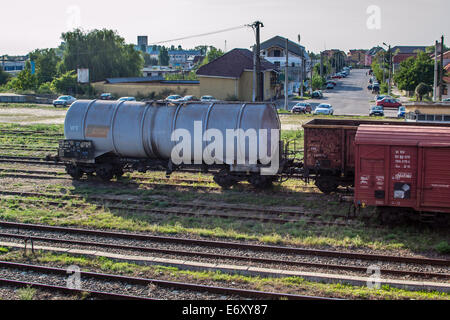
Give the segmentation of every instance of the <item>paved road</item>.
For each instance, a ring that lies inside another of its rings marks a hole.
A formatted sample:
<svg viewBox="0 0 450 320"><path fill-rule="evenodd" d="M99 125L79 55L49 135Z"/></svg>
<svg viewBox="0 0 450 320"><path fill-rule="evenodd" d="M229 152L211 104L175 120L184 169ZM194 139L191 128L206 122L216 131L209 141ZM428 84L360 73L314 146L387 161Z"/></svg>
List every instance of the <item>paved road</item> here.
<svg viewBox="0 0 450 320"><path fill-rule="evenodd" d="M323 90L324 99L312 99L307 101L314 108L321 103L327 103L332 105L334 110L334 115L368 115L370 106L375 105L375 102L369 102L375 99L375 95L370 92L367 88L368 84L369 76L366 77L367 69L353 69L347 78L336 79L337 84L334 89L327 90ZM386 116L396 116L396 111L390 111L386 110ZM289 104L290 108L298 102L291 100Z"/></svg>

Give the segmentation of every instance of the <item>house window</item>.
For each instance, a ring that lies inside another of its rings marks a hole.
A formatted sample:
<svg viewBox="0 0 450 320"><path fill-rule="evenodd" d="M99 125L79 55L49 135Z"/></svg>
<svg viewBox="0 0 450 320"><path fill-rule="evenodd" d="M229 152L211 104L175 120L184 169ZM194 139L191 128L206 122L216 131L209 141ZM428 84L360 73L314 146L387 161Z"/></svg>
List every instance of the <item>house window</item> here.
<svg viewBox="0 0 450 320"><path fill-rule="evenodd" d="M273 51L274 57L281 57L281 51L279 50L275 50Z"/></svg>
<svg viewBox="0 0 450 320"><path fill-rule="evenodd" d="M280 61L275 61L274 64L275 66L280 67Z"/></svg>

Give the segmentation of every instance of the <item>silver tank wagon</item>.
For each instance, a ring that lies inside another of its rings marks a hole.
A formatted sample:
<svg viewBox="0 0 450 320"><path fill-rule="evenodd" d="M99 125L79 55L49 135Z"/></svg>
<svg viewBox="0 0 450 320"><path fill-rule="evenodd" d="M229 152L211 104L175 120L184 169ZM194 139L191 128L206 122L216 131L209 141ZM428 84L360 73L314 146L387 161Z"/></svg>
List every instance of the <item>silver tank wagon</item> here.
<svg viewBox="0 0 450 320"><path fill-rule="evenodd" d="M68 172L75 178L79 178L84 173L95 173L108 181L113 175L120 176L125 168L130 168L131 162L136 170L143 171L144 161L157 160L158 165L167 165L170 172L174 166L171 161L172 151L178 142L172 140L172 133L179 129L183 129L191 135L191 145L190 159L193 164L202 164L204 171L205 165L202 161L202 156L208 142L203 141L201 134L211 129L217 129L225 138L228 130L242 129L244 132L253 128L257 133L262 129L267 129L268 138L263 139L257 134L256 147L258 159L257 165L249 163L250 151L248 138L241 134L234 139L232 153L227 155L226 143L224 143L222 153L214 152L215 164L225 164L224 169L216 180L230 173L240 174L259 173L265 162L259 158L260 150L265 150L268 157L278 151L279 141L271 143L272 130L280 130L280 122L273 104L236 102L224 103L165 104L153 102L147 103L124 101L79 100L73 104L67 112L64 129L66 141L60 143L59 157L68 163ZM244 164L238 161L238 155L245 158ZM200 149L198 143L202 140Z"/></svg>

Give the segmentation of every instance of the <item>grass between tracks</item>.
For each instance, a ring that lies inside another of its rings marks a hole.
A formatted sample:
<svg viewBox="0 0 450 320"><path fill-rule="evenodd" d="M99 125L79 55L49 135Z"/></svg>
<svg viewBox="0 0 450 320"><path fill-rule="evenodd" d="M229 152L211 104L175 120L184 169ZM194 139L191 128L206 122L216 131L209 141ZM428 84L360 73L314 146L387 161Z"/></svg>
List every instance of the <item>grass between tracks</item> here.
<svg viewBox="0 0 450 320"><path fill-rule="evenodd" d="M309 225L304 221L283 224L267 223L251 220L197 216L186 217L167 214L152 214L120 209L112 209L87 200L68 200L55 205L46 204L47 198L38 199L45 201L41 204L21 202L13 198L5 198L0 201L0 219L30 223L40 223L52 225L77 226L117 230L138 231L172 235L181 235L240 240L255 241L268 244L282 244L326 248L332 247L349 249L358 248L366 248L378 250L410 251L421 252L431 251L443 253L442 248L448 248L448 234L444 232L437 232L431 229L417 229L413 227L381 228L367 227L361 222L354 226L337 226ZM159 208L170 209L170 201L191 202L200 200L212 203L257 204L263 207L278 205L288 206L289 204L303 206L310 212L322 212L320 219L327 221L337 221L332 215L338 212L345 212L346 208L331 196L298 194L293 196L279 197L235 191L230 191L214 194L170 191L164 190L124 190L96 187L95 189L58 187L50 184L45 191L53 193L86 195L115 195L121 197L137 197L154 202L143 208ZM76 205L83 202L82 208ZM369 208L364 214L370 214ZM305 200L311 197L311 201Z"/></svg>
<svg viewBox="0 0 450 320"><path fill-rule="evenodd" d="M64 268L75 264L84 270L163 280L194 283L213 286L224 286L271 292L278 292L292 294L321 296L328 297L336 297L350 299L387 299L391 300L406 299L450 299L450 294L436 292L410 291L383 286L379 289L371 289L367 287L362 287L340 284L326 284L307 281L299 277L287 277L283 278L257 277L238 275L232 275L219 272L208 272L181 270L172 267L158 266L144 266L123 262L119 262L103 257L93 258L45 252L39 252L33 256L24 256L22 252L16 251L5 253L0 252L0 259L6 261L24 262L34 264L42 264ZM24 292L24 297L30 297L31 292Z"/></svg>

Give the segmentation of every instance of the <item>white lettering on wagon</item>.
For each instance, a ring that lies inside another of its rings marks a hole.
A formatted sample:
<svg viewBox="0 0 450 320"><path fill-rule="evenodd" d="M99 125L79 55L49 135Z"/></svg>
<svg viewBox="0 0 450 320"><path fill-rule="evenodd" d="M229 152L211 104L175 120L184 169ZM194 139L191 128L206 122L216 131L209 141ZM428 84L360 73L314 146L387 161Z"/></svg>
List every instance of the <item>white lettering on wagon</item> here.
<svg viewBox="0 0 450 320"><path fill-rule="evenodd" d="M432 187L443 188L450 188L450 185L436 184L431 184Z"/></svg>
<svg viewBox="0 0 450 320"><path fill-rule="evenodd" d="M411 179L412 177L412 173L410 172L401 172L397 173L395 176L394 175L392 179L394 180Z"/></svg>

